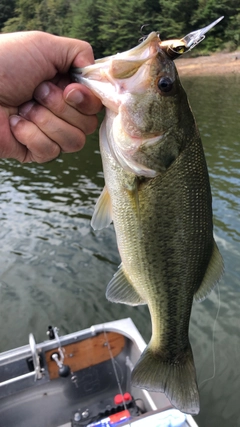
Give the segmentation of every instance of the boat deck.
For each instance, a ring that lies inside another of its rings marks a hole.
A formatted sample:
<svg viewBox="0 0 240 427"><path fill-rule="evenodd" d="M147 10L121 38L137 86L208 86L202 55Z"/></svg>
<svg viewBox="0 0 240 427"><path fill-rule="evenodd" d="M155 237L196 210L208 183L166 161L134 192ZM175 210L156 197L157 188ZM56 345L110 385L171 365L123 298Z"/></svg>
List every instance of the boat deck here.
<svg viewBox="0 0 240 427"><path fill-rule="evenodd" d="M184 414L173 408L164 393L150 393L143 389L131 387L131 371L139 358L146 345L131 319L124 319L92 327L88 329L61 337L57 334L53 339L36 345L32 334L28 345L0 354L0 427L7 427L128 427L198 427L192 417ZM116 400L117 396L123 397L126 393L130 397L128 401L124 398L120 403Z"/></svg>

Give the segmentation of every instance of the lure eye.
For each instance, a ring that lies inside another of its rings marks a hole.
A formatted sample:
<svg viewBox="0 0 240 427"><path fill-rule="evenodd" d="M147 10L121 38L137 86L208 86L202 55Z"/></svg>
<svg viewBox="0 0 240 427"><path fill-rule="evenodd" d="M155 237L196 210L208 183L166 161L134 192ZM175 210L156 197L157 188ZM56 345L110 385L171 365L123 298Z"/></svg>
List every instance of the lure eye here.
<svg viewBox="0 0 240 427"><path fill-rule="evenodd" d="M168 77L161 77L158 82L158 87L162 93L163 92L166 93L166 92L170 92L173 87L173 81Z"/></svg>

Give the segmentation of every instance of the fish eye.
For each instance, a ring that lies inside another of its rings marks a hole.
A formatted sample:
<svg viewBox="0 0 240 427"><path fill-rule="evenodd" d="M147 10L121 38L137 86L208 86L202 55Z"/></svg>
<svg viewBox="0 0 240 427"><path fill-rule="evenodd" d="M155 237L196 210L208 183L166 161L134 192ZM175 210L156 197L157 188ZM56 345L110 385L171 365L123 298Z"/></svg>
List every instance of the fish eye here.
<svg viewBox="0 0 240 427"><path fill-rule="evenodd" d="M158 82L158 87L161 91L162 92L167 92L171 91L171 90L173 87L173 80L172 82L171 78L167 77L161 77Z"/></svg>

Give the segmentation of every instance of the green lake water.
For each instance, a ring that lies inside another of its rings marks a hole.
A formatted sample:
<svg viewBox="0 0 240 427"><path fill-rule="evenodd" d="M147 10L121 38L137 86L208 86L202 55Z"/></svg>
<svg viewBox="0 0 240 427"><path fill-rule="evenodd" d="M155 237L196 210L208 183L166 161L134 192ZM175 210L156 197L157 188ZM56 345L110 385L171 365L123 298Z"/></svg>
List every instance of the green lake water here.
<svg viewBox="0 0 240 427"><path fill-rule="evenodd" d="M37 342L46 339L45 331L50 324L59 327L62 334L88 327L94 324L130 316L146 340L150 339L151 331L150 319L146 306L135 308L108 302L105 298L105 288L120 263L113 226L95 233L91 228L90 221L94 206L103 186L103 177L98 144L98 133L90 137L84 149L77 154L65 155L53 162L44 165L28 164L22 165L14 161L0 160L0 351L27 344L30 331L34 333ZM240 250L240 75L223 77L205 77L184 79L183 84L188 94L201 134L208 164L212 188L215 231L215 237L224 259L225 272L218 288L214 290L206 300L193 306L190 334L200 386L201 412L196 418L200 427L240 427L240 419ZM216 320L219 303L220 310Z"/></svg>

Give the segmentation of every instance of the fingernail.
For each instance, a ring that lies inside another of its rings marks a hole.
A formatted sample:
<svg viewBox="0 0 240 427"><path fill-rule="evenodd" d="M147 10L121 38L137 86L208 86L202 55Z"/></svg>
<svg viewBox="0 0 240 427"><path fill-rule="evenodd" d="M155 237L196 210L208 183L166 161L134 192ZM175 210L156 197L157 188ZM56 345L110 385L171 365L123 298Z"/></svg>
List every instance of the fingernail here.
<svg viewBox="0 0 240 427"><path fill-rule="evenodd" d="M44 82L45 83L41 83L37 88L34 93L34 98L37 99L42 100L46 98L49 94L50 93L50 89L48 84Z"/></svg>
<svg viewBox="0 0 240 427"><path fill-rule="evenodd" d="M21 120L21 117L16 115L13 115L9 117L9 122L11 127L12 127L16 126L19 121Z"/></svg>
<svg viewBox="0 0 240 427"><path fill-rule="evenodd" d="M68 103L75 106L76 105L80 104L84 100L84 96L83 95L79 90L74 89L68 93L66 97L66 99L67 103Z"/></svg>
<svg viewBox="0 0 240 427"><path fill-rule="evenodd" d="M19 115L23 117L26 117L32 108L35 104L35 102L34 101L30 101L26 103L19 107Z"/></svg>

